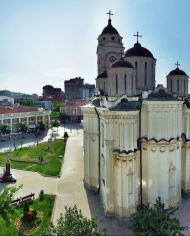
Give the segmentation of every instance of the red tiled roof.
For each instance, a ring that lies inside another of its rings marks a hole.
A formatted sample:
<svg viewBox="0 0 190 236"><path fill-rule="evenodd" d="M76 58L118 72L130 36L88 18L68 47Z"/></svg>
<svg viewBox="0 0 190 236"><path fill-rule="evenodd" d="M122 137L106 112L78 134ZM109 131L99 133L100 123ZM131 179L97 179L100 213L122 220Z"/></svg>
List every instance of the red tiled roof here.
<svg viewBox="0 0 190 236"><path fill-rule="evenodd" d="M18 107L0 107L0 114L18 113L27 112L32 112L37 111L39 110L35 107L27 107L22 106Z"/></svg>

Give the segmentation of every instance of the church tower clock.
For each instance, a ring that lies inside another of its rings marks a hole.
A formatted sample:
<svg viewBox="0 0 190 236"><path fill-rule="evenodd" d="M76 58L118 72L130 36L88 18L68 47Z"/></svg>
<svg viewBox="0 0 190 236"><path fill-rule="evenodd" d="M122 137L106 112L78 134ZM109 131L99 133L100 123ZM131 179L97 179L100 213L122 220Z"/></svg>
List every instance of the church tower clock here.
<svg viewBox="0 0 190 236"><path fill-rule="evenodd" d="M107 14L109 15L108 24L103 30L101 34L100 34L98 38L97 57L97 62L98 74L100 74L105 68L109 68L113 62L114 62L119 59L119 57L118 53L123 52L125 48L123 46L122 39L123 39L119 34L117 30L112 26L111 21L111 15L114 15L109 11Z"/></svg>

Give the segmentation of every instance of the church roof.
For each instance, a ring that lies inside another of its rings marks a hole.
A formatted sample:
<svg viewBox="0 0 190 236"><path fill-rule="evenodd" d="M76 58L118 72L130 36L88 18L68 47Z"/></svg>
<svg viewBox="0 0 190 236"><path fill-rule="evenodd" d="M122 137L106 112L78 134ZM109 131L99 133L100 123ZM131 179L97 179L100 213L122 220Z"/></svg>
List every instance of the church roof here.
<svg viewBox="0 0 190 236"><path fill-rule="evenodd" d="M177 67L176 69L171 71L169 74L170 75L183 75L187 76L187 74L182 70L181 70Z"/></svg>
<svg viewBox="0 0 190 236"><path fill-rule="evenodd" d="M122 58L120 58L120 59L112 63L111 68L123 67L128 68L133 68L132 64L131 63L127 61Z"/></svg>
<svg viewBox="0 0 190 236"><path fill-rule="evenodd" d="M129 102L127 98L123 98L122 100L121 98L121 102L119 102L116 106L109 109L111 111L127 111L138 110L139 108L139 102L131 101Z"/></svg>
<svg viewBox="0 0 190 236"><path fill-rule="evenodd" d="M149 94L148 98L145 100L161 101L178 101L178 98L176 98L171 94L165 91L165 89L161 88L159 90L159 84L158 86L153 92Z"/></svg>
<svg viewBox="0 0 190 236"><path fill-rule="evenodd" d="M101 35L108 34L118 34L119 35L118 31L113 27L111 23L111 19L108 19L108 24L103 30L101 34Z"/></svg>
<svg viewBox="0 0 190 236"><path fill-rule="evenodd" d="M104 71L100 73L97 77L98 78L107 78L107 71L105 69Z"/></svg>
<svg viewBox="0 0 190 236"><path fill-rule="evenodd" d="M154 58L152 53L147 49L143 47L142 47L140 43L136 43L135 42L134 47L131 48L126 51L125 56L126 57L130 57L134 56L138 57L142 56L140 57L147 57Z"/></svg>
<svg viewBox="0 0 190 236"><path fill-rule="evenodd" d="M100 97L95 97L95 98L88 103L88 104L96 107L100 107Z"/></svg>

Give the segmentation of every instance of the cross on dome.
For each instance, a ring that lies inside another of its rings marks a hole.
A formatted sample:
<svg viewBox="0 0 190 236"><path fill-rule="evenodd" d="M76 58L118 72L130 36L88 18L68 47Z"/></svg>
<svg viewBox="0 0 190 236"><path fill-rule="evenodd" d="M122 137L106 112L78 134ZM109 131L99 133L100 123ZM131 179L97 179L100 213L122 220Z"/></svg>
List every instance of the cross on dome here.
<svg viewBox="0 0 190 236"><path fill-rule="evenodd" d="M137 44L138 42L138 38L141 37L142 37L142 36L138 34L138 30L136 35L132 35L135 36L137 36Z"/></svg>
<svg viewBox="0 0 190 236"><path fill-rule="evenodd" d="M108 13L105 14L109 14L109 21L111 19L111 15L113 15L111 12L110 10Z"/></svg>
<svg viewBox="0 0 190 236"><path fill-rule="evenodd" d="M177 60L177 63L174 65L177 65L177 69L179 65L180 67L180 65Z"/></svg>

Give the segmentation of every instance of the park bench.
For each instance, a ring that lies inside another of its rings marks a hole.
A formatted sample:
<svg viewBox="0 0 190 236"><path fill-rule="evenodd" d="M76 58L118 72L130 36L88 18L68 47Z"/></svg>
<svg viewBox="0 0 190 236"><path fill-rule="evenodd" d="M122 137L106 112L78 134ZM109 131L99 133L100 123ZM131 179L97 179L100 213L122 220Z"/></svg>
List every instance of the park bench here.
<svg viewBox="0 0 190 236"><path fill-rule="evenodd" d="M33 201L34 199L34 195L36 194L32 193L23 197L18 198L12 201L11 203L16 206L21 205L27 202L27 203Z"/></svg>

